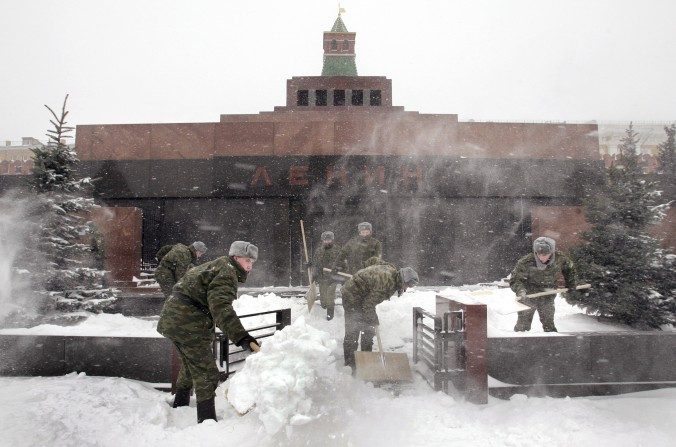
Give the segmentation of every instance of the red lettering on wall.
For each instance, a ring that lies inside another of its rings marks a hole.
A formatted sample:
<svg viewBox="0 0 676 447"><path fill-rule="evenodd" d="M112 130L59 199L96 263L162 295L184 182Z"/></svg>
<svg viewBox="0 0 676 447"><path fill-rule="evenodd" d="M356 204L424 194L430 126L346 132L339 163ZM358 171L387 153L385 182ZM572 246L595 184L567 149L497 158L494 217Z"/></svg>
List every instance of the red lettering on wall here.
<svg viewBox="0 0 676 447"><path fill-rule="evenodd" d="M263 186L268 187L272 186L272 182L269 175L267 171L267 166L257 166L252 177L251 184L252 187L256 187L259 182L263 181Z"/></svg>
<svg viewBox="0 0 676 447"><path fill-rule="evenodd" d="M336 184L338 184L341 186L347 186L348 180L348 174L347 170L343 167L336 169L332 166L328 166L326 169L326 185L329 186Z"/></svg>
<svg viewBox="0 0 676 447"><path fill-rule="evenodd" d="M383 165L376 166L373 172L372 172L367 165L363 167L363 174L364 184L367 186L373 186L380 187L384 188L386 186L385 181L385 169Z"/></svg>
<svg viewBox="0 0 676 447"><path fill-rule="evenodd" d="M297 166L292 165L289 170L289 184L292 186L307 186L309 183L307 176L307 173L309 168L307 165Z"/></svg>

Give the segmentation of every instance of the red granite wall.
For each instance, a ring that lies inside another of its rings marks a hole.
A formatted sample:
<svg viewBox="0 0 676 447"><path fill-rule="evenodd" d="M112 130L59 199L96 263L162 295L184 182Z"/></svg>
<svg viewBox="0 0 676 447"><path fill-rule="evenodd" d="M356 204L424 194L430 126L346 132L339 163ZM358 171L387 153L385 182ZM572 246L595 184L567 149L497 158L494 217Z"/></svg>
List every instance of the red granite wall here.
<svg viewBox="0 0 676 447"><path fill-rule="evenodd" d="M572 247L581 243L580 233L589 229L589 225L586 221L584 214L584 208L580 206L539 206L531 208L532 229L533 239L542 236L546 236L554 239L557 243L557 248L565 252Z"/></svg>
<svg viewBox="0 0 676 447"><path fill-rule="evenodd" d="M133 280L133 276L139 277L140 271L142 236L142 213L139 208L131 207L103 207L96 210L93 214L92 219L96 224L103 237L105 254L105 268L110 272L109 277L113 282L112 286L119 282L121 287Z"/></svg>

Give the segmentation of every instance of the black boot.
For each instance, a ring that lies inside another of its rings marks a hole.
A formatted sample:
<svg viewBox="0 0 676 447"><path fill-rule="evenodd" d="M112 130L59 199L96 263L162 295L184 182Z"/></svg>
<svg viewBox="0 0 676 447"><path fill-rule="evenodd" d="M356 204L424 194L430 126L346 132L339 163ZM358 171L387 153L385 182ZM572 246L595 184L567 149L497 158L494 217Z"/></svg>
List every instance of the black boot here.
<svg viewBox="0 0 676 447"><path fill-rule="evenodd" d="M209 399L201 402L197 402L197 417L198 423L202 423L204 420L211 419L217 421L215 410L214 396Z"/></svg>
<svg viewBox="0 0 676 447"><path fill-rule="evenodd" d="M182 388L177 388L176 391L172 407L175 408L179 407L188 406L190 401L191 391L190 387L189 389Z"/></svg>

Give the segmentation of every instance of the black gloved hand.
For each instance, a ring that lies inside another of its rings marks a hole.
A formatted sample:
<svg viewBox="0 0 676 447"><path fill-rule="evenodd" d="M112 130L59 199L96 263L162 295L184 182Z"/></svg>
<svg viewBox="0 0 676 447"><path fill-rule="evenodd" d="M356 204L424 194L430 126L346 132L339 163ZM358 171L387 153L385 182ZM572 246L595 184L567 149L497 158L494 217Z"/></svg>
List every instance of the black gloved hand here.
<svg viewBox="0 0 676 447"><path fill-rule="evenodd" d="M313 267L313 265L314 265L312 261L308 261L310 262L306 262L303 264L305 269L307 269Z"/></svg>
<svg viewBox="0 0 676 447"><path fill-rule="evenodd" d="M255 338L248 334L234 343L242 349L251 351L253 349L252 348L249 343L253 343L257 346L260 347L260 345Z"/></svg>

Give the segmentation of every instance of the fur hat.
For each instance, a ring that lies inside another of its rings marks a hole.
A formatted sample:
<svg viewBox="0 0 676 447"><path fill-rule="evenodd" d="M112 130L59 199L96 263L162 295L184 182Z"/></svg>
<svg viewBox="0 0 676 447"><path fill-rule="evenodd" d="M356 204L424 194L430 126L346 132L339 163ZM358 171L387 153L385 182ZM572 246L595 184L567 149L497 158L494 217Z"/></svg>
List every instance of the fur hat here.
<svg viewBox="0 0 676 447"><path fill-rule="evenodd" d="M416 271L410 267L403 267L399 271L403 284L410 287L415 286L419 281L418 275Z"/></svg>
<svg viewBox="0 0 676 447"><path fill-rule="evenodd" d="M194 248L196 252L206 253L207 249L206 245L202 242L200 241L196 241L191 244L193 248Z"/></svg>
<svg viewBox="0 0 676 447"><path fill-rule="evenodd" d="M543 270L549 265L553 265L555 260L555 254L556 244L554 240L550 238L546 237L538 237L533 243L533 252L535 256L535 260L536 266L538 270ZM537 254L547 254L551 255L546 263L541 262Z"/></svg>
<svg viewBox="0 0 676 447"><path fill-rule="evenodd" d="M334 237L334 233L330 231L326 231L321 234L321 240L324 241L333 241L335 236Z"/></svg>
<svg viewBox="0 0 676 447"><path fill-rule="evenodd" d="M229 251L229 256L235 256L249 258L256 262L258 255L258 248L254 245L249 242L243 241L234 241L231 245Z"/></svg>
<svg viewBox="0 0 676 447"><path fill-rule="evenodd" d="M538 237L533 243L533 252L536 254L549 254L554 253L555 249L555 245L556 245L554 240L548 237Z"/></svg>
<svg viewBox="0 0 676 447"><path fill-rule="evenodd" d="M372 225L368 222L362 222L357 225L358 231L365 230L373 231L372 230Z"/></svg>

